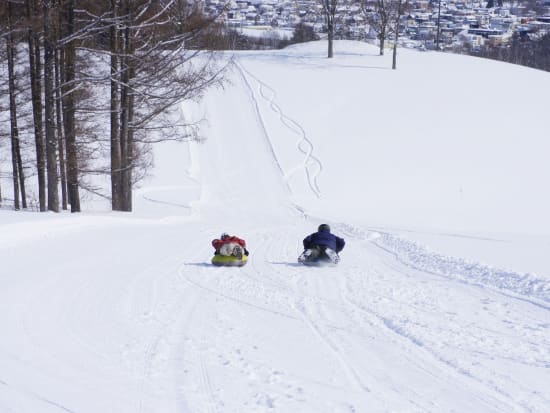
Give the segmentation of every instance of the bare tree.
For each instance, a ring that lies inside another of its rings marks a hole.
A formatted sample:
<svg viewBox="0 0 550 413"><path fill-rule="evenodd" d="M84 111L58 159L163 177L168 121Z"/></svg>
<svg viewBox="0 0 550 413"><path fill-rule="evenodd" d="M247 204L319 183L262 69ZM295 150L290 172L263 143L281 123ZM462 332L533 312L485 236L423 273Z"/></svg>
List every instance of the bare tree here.
<svg viewBox="0 0 550 413"><path fill-rule="evenodd" d="M441 31L440 27L441 15L441 0L438 0L438 9L436 25L437 29L436 34L436 50L440 50L440 39Z"/></svg>
<svg viewBox="0 0 550 413"><path fill-rule="evenodd" d="M75 104L75 99L74 95L77 88L76 84L75 73L76 48L75 44L76 38L75 34L74 13L75 4L74 0L65 0L62 10L61 38L60 43L62 44L61 75L63 80L62 85L63 130L65 137L67 162L66 163L68 200L71 206L71 212L81 212L79 189L78 163L76 135Z"/></svg>
<svg viewBox="0 0 550 413"><path fill-rule="evenodd" d="M185 99L198 99L207 88L221 82L224 66L217 63L214 53L204 49L218 43L214 37L220 29L215 16L205 15L200 5L182 0L4 0L0 5L0 12L13 2L23 14L20 29L28 43L28 78L22 77L20 83L30 91L29 105L23 105L25 118L32 112L33 131L27 130L34 139L40 210L60 211L59 187L64 210L70 204L72 212L80 211L79 189L97 191L83 177L91 173L105 173L104 160L106 141L110 142L110 171L113 210L132 211L132 187L143 175L142 167L148 163L150 144L167 139L188 139L193 135L188 129L179 128L179 134L168 135L168 131L185 126L186 120L170 125L166 112ZM18 152L17 101L13 95L11 101L11 138L14 161ZM89 124L104 122L108 113L110 117L110 137L106 140L101 131L89 132ZM108 104L101 93L87 95L87 85L110 86L111 98ZM23 168L20 160L13 176L18 179L15 189L22 189ZM15 75L25 69L10 61L10 78L15 83ZM11 58L15 55L16 43L10 38L6 49ZM97 59L106 56L111 61L105 66ZM93 59L94 65L86 64L87 59ZM0 27L4 32L7 24Z"/></svg>
<svg viewBox="0 0 550 413"><path fill-rule="evenodd" d="M116 27L116 24L111 24L110 31L110 125L110 149L112 206L113 210L122 210L121 189L122 182L121 175L121 152L119 128L119 84L118 80L119 66L119 60L118 56L119 48L119 31ZM110 0L112 18L114 22L118 21L119 9L120 0Z"/></svg>
<svg viewBox="0 0 550 413"><path fill-rule="evenodd" d="M65 54L62 54L60 49L56 49L54 57L54 71L55 93L56 128L58 148L59 170L59 174L61 186L61 204L63 210L67 210L68 205L67 194L66 163L65 148L63 125L63 120L61 98L61 91L62 81L61 76L62 74L61 63ZM56 39L60 34L56 31ZM59 22L56 28L59 31Z"/></svg>
<svg viewBox="0 0 550 413"><path fill-rule="evenodd" d="M334 53L333 49L333 45L335 26L335 19L338 2L338 0L322 0L322 5L323 13L325 17L325 21L327 26L328 36L328 58L332 58Z"/></svg>
<svg viewBox="0 0 550 413"><path fill-rule="evenodd" d="M392 69L395 70L397 63L397 49L399 37L399 33L401 18L408 6L408 0L397 0L396 4L396 8L394 34L393 54L392 59Z"/></svg>
<svg viewBox="0 0 550 413"><path fill-rule="evenodd" d="M46 152L47 180L48 210L59 212L59 192L58 190L59 178L57 170L57 147L54 86L54 70L56 46L54 23L54 12L56 11L55 0L43 0L44 48L44 96Z"/></svg>
<svg viewBox="0 0 550 413"><path fill-rule="evenodd" d="M27 35L29 59L29 66L33 113L36 154L36 164L38 180L39 202L40 211L46 211L46 167L44 141L42 114L43 112L41 78L42 73L41 64L41 55L39 35L36 27L39 17L36 13L38 6L35 0L25 0L27 16Z"/></svg>
<svg viewBox="0 0 550 413"><path fill-rule="evenodd" d="M182 100L200 97L204 90L220 80L222 70L216 64L212 53L185 47L203 30L213 23L214 19L201 18L201 11L196 7L186 9L186 15L182 17L182 10L177 7L180 1L174 0L162 2L119 0L110 0L112 23L109 30L111 63L110 75L111 95L111 150L112 206L114 210L132 211L132 188L135 182L134 169L139 163L140 144L165 139L154 133L167 126L160 123L159 119L166 110Z"/></svg>
<svg viewBox="0 0 550 413"><path fill-rule="evenodd" d="M362 10L370 25L376 33L379 40L379 54L384 56L385 41L386 37L390 34L392 17L395 9L393 0L376 0L372 1L363 0L362 5Z"/></svg>
<svg viewBox="0 0 550 413"><path fill-rule="evenodd" d="M19 139L19 132L17 120L16 85L15 72L16 42L13 35L15 28L13 21L13 5L9 0L7 3L7 25L8 31L6 39L8 70L10 121L11 146L13 186L14 194L14 207L17 211L20 207L27 208L24 174ZM19 198L21 195L21 204Z"/></svg>

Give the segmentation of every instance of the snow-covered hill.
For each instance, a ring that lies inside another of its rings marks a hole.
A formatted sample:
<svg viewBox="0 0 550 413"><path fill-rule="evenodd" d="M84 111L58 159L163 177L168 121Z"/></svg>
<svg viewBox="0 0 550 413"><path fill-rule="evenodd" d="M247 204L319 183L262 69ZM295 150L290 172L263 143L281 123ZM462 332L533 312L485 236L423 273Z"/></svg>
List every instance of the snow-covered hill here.
<svg viewBox="0 0 550 413"><path fill-rule="evenodd" d="M546 412L550 404L550 232L548 183L550 179L547 98L550 94L550 74L495 62L447 54L399 51L398 71L391 71L389 57L378 57L376 48L357 42L337 42L335 59L326 59L324 41L276 51L238 53L226 88L210 91L202 103L181 106L187 119L204 119L201 142L157 146L154 174L136 191L133 214L107 213L92 209L78 215L0 211L0 412L191 412L196 413L301 412ZM302 239L324 221L348 242L338 268L305 268L296 263ZM226 231L246 238L252 255L244 268L215 268L210 265L211 240Z"/></svg>

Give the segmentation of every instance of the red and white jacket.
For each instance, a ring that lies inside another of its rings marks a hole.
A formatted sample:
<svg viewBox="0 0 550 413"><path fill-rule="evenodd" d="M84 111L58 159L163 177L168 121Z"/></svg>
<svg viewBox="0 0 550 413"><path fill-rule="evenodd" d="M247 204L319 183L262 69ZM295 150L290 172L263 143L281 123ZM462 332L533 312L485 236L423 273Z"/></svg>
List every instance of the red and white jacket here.
<svg viewBox="0 0 550 413"><path fill-rule="evenodd" d="M231 236L223 240L219 239L214 239L212 242L212 246L216 249L214 250L219 251L222 245L232 243L236 243L246 249L246 241L235 236Z"/></svg>

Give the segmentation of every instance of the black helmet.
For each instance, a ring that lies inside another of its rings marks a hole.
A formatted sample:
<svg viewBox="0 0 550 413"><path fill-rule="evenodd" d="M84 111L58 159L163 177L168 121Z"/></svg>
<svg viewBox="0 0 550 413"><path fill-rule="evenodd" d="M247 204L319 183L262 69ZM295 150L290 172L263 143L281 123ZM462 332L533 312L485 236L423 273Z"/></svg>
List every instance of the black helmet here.
<svg viewBox="0 0 550 413"><path fill-rule="evenodd" d="M322 224L318 227L318 231L325 231L330 232L331 230L329 225L327 224Z"/></svg>
<svg viewBox="0 0 550 413"><path fill-rule="evenodd" d="M220 239L223 240L224 240L230 237L228 233L222 233Z"/></svg>

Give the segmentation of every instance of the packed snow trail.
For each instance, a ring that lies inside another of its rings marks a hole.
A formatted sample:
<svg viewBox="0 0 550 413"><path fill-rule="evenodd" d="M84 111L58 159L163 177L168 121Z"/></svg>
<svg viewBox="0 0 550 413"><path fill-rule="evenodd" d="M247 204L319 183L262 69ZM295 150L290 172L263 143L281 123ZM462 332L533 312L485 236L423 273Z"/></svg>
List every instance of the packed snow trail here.
<svg viewBox="0 0 550 413"><path fill-rule="evenodd" d="M192 411L237 412L249 408L253 411L345 411L353 408L357 411L384 411L400 409L412 411L537 411L548 402L543 385L548 361L547 311L525 302L506 298L491 290L409 269L372 243L350 236L341 266L337 270L304 268L295 264L296 242L312 224L295 219L292 225L262 228L242 227L253 250L250 264L241 269L214 268L207 264L211 251L209 243L217 228L197 223L142 227L115 232L107 229L90 231L78 241L95 254L87 260L69 247L75 237L56 240L79 260L63 260L64 252L55 247L29 246L39 258L38 248L63 263L39 274L26 274L24 265L17 265L18 253L8 262L17 275L2 293L2 324L5 334L2 344L2 402L22 398L20 411L56 411L39 405L34 393L71 411L94 411L111 408L120 411ZM118 243L117 232L125 238L132 233L132 243L115 257L111 252ZM532 372L518 381L509 371ZM141 246L152 243L160 247L148 254ZM21 301L21 287L26 291L27 300ZM18 297L17 305L9 296ZM131 250L143 251L136 256Z"/></svg>

